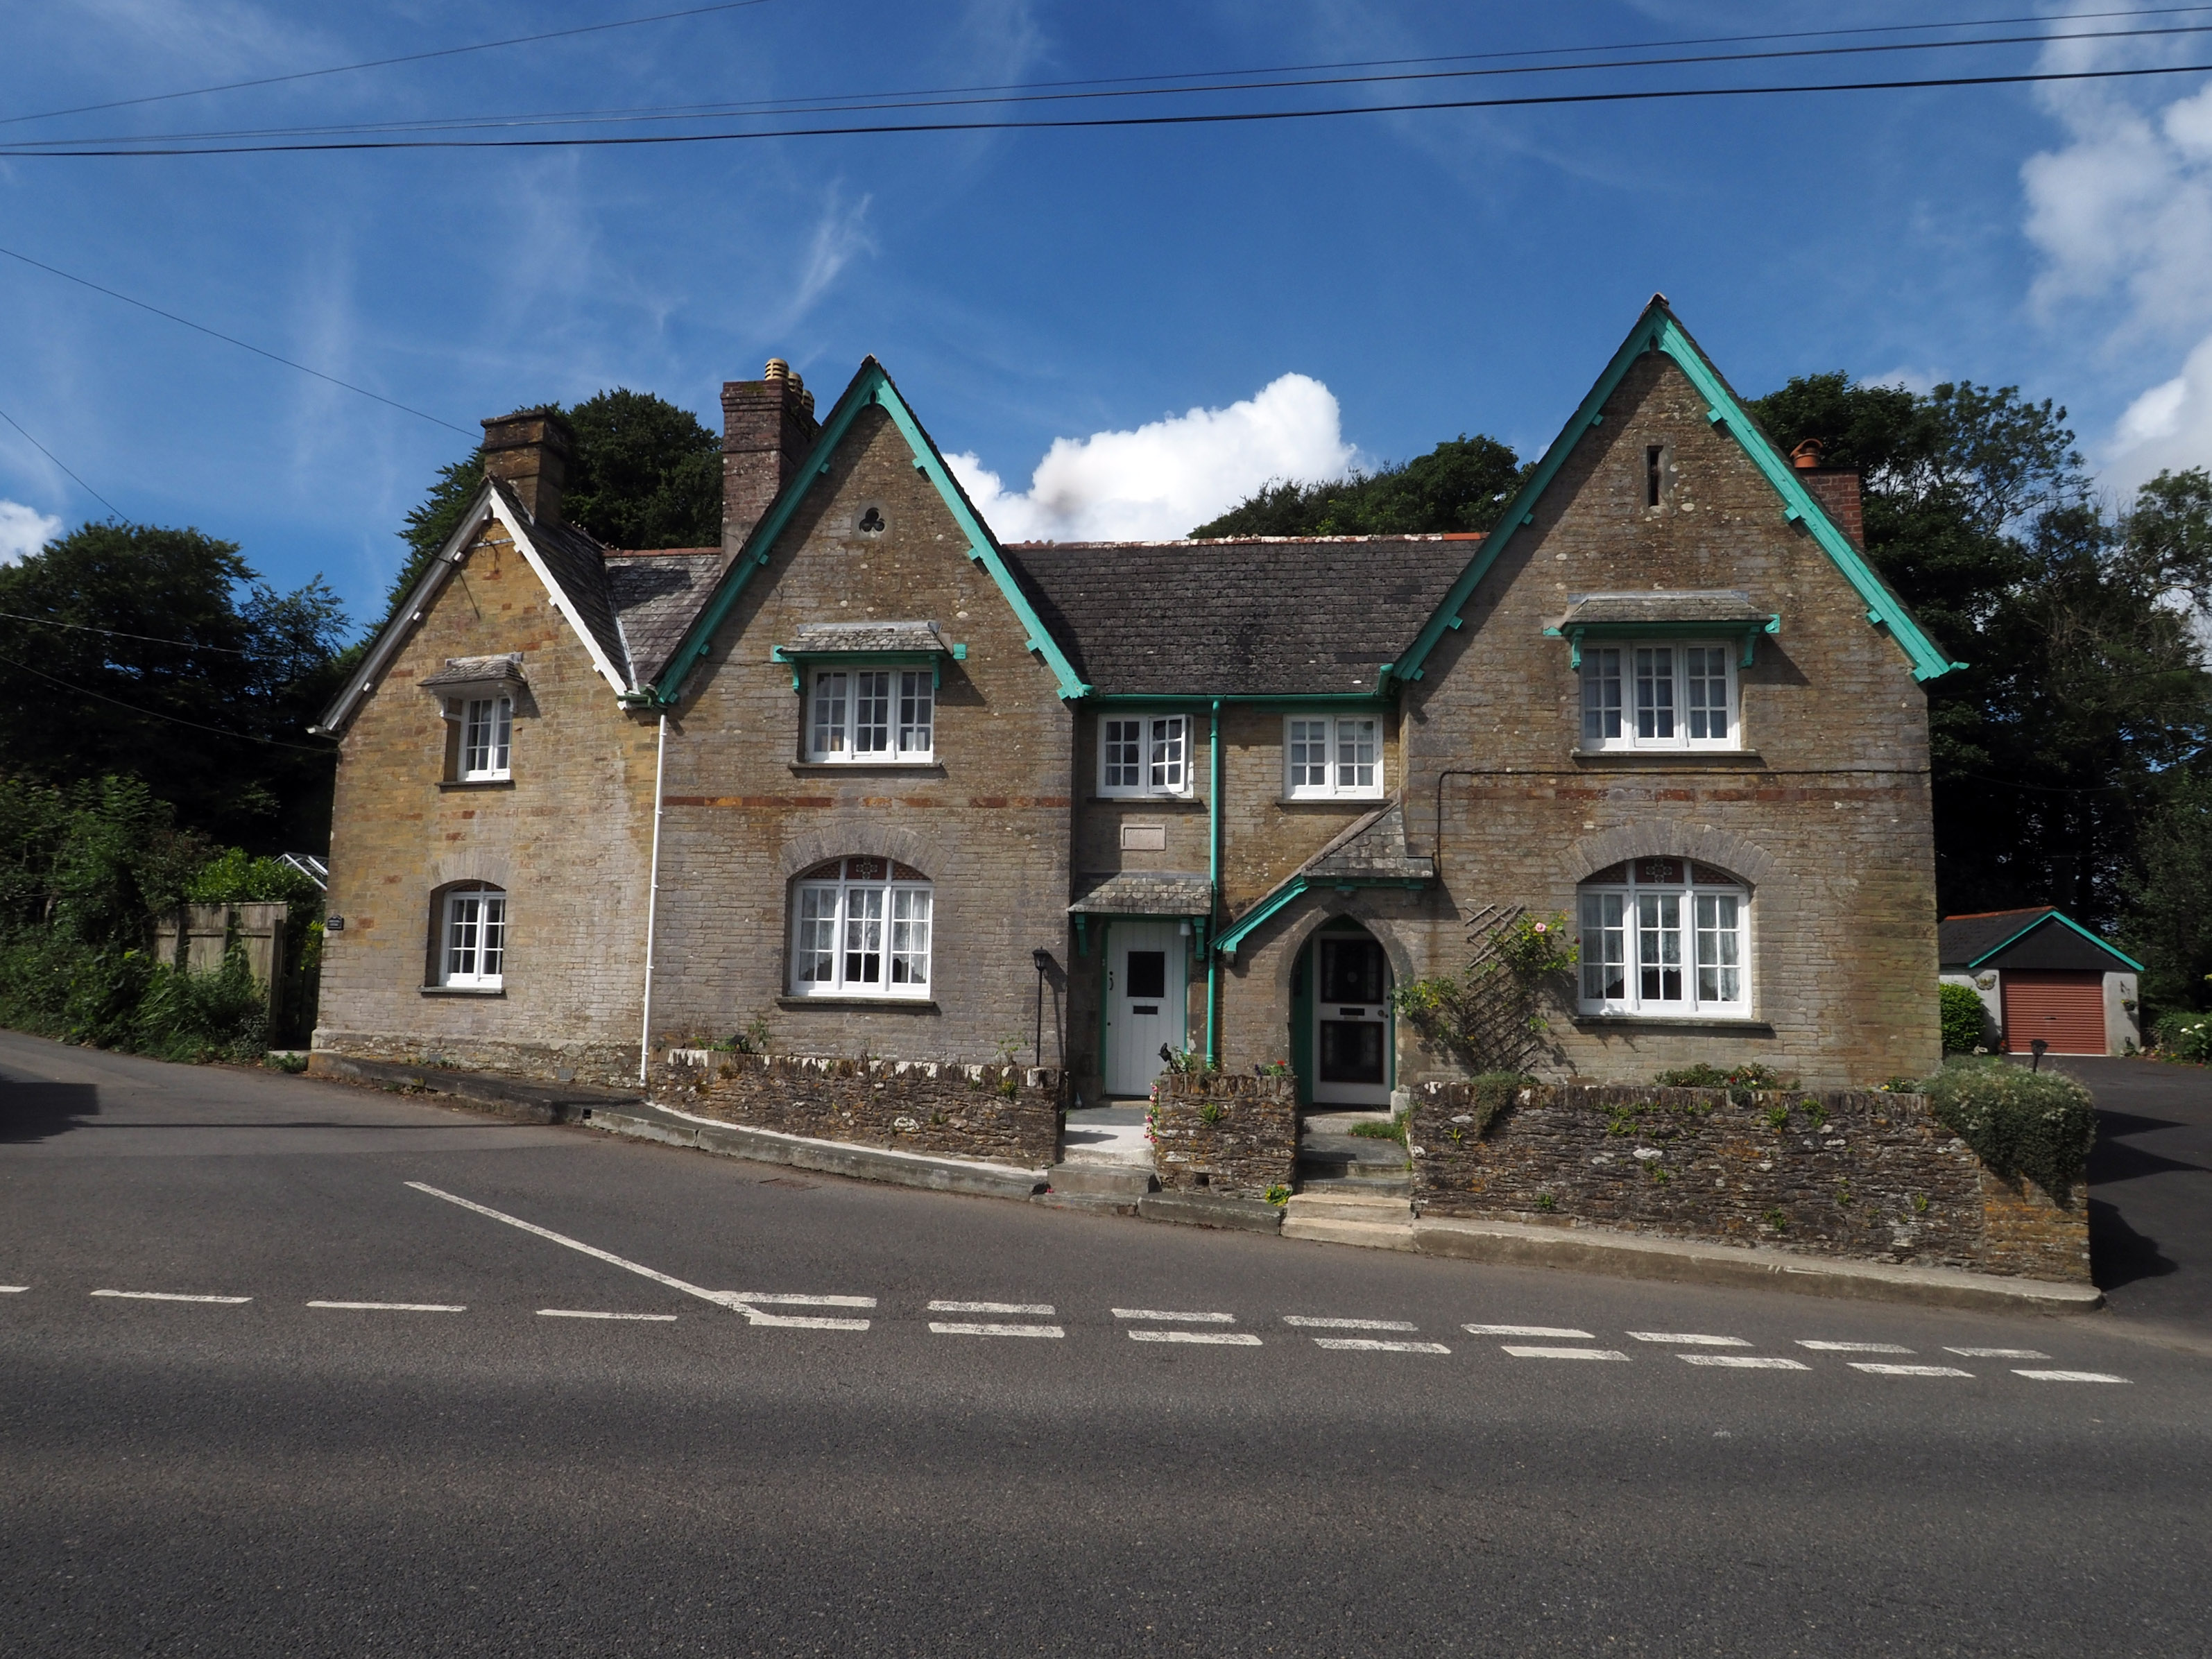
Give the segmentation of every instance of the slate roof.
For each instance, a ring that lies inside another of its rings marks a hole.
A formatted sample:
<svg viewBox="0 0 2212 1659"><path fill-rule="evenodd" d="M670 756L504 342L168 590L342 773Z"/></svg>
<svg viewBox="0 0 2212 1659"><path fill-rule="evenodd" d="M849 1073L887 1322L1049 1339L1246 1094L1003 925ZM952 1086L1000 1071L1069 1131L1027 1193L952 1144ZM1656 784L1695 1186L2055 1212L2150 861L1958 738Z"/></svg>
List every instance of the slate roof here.
<svg viewBox="0 0 2212 1659"><path fill-rule="evenodd" d="M1996 969L2139 970L2139 964L2050 906L1945 917L1939 924L1939 960L1943 971L1962 971L1983 963Z"/></svg>
<svg viewBox="0 0 2212 1659"><path fill-rule="evenodd" d="M1431 879L1435 872L1433 858L1408 852L1401 796L1355 822L1305 863L1298 872L1317 885L1334 878L1358 879Z"/></svg>
<svg viewBox="0 0 2212 1659"><path fill-rule="evenodd" d="M933 620L836 623L802 623L795 641L778 648L793 654L908 653L950 654L950 648L942 637L939 625Z"/></svg>
<svg viewBox="0 0 2212 1659"><path fill-rule="evenodd" d="M1124 872L1080 876L1077 879L1091 884L1068 908L1069 914L1159 916L1200 916L1208 915L1213 907L1210 878L1203 873L1161 872Z"/></svg>
<svg viewBox="0 0 2212 1659"><path fill-rule="evenodd" d="M605 549L584 530L566 524L534 521L512 489L502 481L491 478L487 486L499 492L520 523L526 526L530 543L608 660L627 671L628 657L606 581Z"/></svg>
<svg viewBox="0 0 2212 1659"><path fill-rule="evenodd" d="M718 547L641 552L607 550L603 568L605 583L627 648L623 660L630 684L640 686L657 676L710 592L723 564L723 550Z"/></svg>
<svg viewBox="0 0 2212 1659"><path fill-rule="evenodd" d="M1754 605L1747 593L1735 590L1653 590L1642 592L1594 593L1576 597L1559 626L1562 629L1602 625L1685 622L1720 625L1765 624L1772 614Z"/></svg>
<svg viewBox="0 0 2212 1659"><path fill-rule="evenodd" d="M1398 659L1474 556L1480 538L1432 535L1401 537L1263 538L1148 543L1010 544L1003 550L1014 575L1085 682L1106 695L1291 695L1376 691L1377 667Z"/></svg>

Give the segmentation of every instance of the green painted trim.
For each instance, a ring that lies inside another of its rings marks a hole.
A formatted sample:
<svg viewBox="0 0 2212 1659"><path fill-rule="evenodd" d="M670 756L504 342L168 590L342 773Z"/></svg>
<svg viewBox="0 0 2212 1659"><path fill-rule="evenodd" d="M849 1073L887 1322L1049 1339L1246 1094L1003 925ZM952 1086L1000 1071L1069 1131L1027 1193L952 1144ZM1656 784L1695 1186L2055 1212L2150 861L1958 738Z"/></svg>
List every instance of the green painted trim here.
<svg viewBox="0 0 2212 1659"><path fill-rule="evenodd" d="M1188 693L1153 695L1086 693L1085 705L1104 709L1147 709L1179 710L1200 702L1232 706L1264 706L1296 707L1315 705L1389 708L1395 699L1387 690L1371 693L1239 694Z"/></svg>
<svg viewBox="0 0 2212 1659"><path fill-rule="evenodd" d="M880 362L867 358L819 432L797 472L748 537L709 600L688 629L659 678L648 689L658 706L672 707L756 572L767 565L772 548L818 479L829 471L830 459L864 408L881 406L908 443L916 470L931 482L970 544L967 556L985 568L1025 629L1025 647L1037 653L1054 676L1063 699L1080 698L1089 691L1014 580L997 546Z"/></svg>
<svg viewBox="0 0 2212 1659"><path fill-rule="evenodd" d="M1207 806L1209 826L1209 919L1219 904L1222 847L1221 786L1222 767L1220 719L1222 699L1212 700L1209 729L1210 788ZM1210 949L1205 952L1206 965L1206 1054L1209 1065L1218 1066L1216 1021L1218 954Z"/></svg>
<svg viewBox="0 0 2212 1659"><path fill-rule="evenodd" d="M2138 974L2146 970L2141 963L2062 913L2052 909L2038 917L2003 941L1967 963L1964 971L1972 971L2049 921L2056 921L2124 963Z"/></svg>
<svg viewBox="0 0 2212 1659"><path fill-rule="evenodd" d="M1533 523L1535 505L1632 367L1646 351L1659 350L1674 361L1708 403L1706 416L1713 424L1725 427L1782 498L1787 520L1802 523L1869 607L1869 614L1906 652L1916 679L1924 682L1964 665L1947 661L1893 592L1814 500L1669 310L1656 300L1648 307L1504 512L1394 671L1402 680L1423 678L1426 659L1445 633L1463 624L1462 610L1520 529Z"/></svg>
<svg viewBox="0 0 2212 1659"><path fill-rule="evenodd" d="M1260 902L1251 911L1218 936L1214 945L1216 954L1233 957L1243 939L1308 890L1308 878L1300 874Z"/></svg>
<svg viewBox="0 0 2212 1659"><path fill-rule="evenodd" d="M1723 626L1690 622L1659 622L1597 625L1569 629L1548 626L1541 630L1542 637L1566 639L1570 646L1570 667L1579 672L1586 636L1601 645L1610 640L1729 638L1741 635L1743 642L1739 666L1747 669L1754 665L1756 644L1760 635L1777 635L1781 632L1779 614L1769 616L1764 623L1742 623Z"/></svg>
<svg viewBox="0 0 2212 1659"><path fill-rule="evenodd" d="M793 685L794 691L801 691L804 669L818 665L851 665L856 667L881 666L919 666L926 664L932 669L933 687L941 689L943 664L948 653L934 651L879 652L853 652L792 650L778 645L771 652L772 659L793 666Z"/></svg>

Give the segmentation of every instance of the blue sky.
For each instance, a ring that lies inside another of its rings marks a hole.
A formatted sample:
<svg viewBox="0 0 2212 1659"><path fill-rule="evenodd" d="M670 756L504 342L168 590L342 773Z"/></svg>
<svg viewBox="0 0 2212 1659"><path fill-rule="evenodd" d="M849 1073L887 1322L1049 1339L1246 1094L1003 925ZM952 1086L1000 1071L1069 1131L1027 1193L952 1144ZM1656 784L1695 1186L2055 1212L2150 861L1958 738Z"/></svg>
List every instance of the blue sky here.
<svg viewBox="0 0 2212 1659"><path fill-rule="evenodd" d="M1825 368L1917 386L1966 377L2058 399L2116 493L2160 466L2212 463L2212 78L1447 112L1132 131L928 134L612 149L113 159L0 158L0 244L473 429L482 416L620 385L654 391L719 422L718 385L785 356L827 402L868 351L880 356L1006 535L1175 533L1270 476L1416 453L1464 430L1540 450L1655 289L1663 291L1742 392ZM1104 6L1009 0L768 0L744 9L356 73L0 127L0 139L344 124L1193 72L2038 14L2073 29L2212 23L2212 14L2063 24L2052 6L1576 1L1534 5L1201 1ZM282 586L321 573L366 617L398 566L401 516L469 439L0 258L0 407L128 518L222 534ZM684 0L368 0L343 9L222 0L58 0L10 12L0 115L29 113L670 10ZM1607 85L1870 78L2070 65L2212 61L2210 35L1640 71ZM105 509L10 428L0 424L0 555ZM1377 102L1372 88L1304 97Z"/></svg>

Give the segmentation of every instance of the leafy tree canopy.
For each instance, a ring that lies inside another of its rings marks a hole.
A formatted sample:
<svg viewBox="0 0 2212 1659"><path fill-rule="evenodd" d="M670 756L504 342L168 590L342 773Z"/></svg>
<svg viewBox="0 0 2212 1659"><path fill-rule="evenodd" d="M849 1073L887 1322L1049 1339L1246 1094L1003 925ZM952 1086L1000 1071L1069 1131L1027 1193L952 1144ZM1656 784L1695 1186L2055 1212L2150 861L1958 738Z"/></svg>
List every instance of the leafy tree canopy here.
<svg viewBox="0 0 2212 1659"><path fill-rule="evenodd" d="M652 394L617 387L562 410L575 436L576 452L564 490L562 514L606 545L632 550L719 545L721 533L721 468L720 440L691 413ZM400 534L410 553L389 593L388 609L396 609L438 550L459 528L463 514L484 477L481 447L473 454L441 468L424 501L407 514Z"/></svg>
<svg viewBox="0 0 2212 1659"><path fill-rule="evenodd" d="M1189 532L1194 538L1469 532L1491 528L1524 475L1512 449L1489 436L1462 434L1421 457L1342 479L1310 483L1284 482L1268 484L1227 513Z"/></svg>
<svg viewBox="0 0 2212 1659"><path fill-rule="evenodd" d="M269 850L326 846L333 762L328 748L307 734L343 678L346 617L334 593L319 579L286 594L269 587L240 556L238 546L198 532L114 524L87 524L0 573L0 774L34 782L65 786L108 775L139 779L191 830Z"/></svg>

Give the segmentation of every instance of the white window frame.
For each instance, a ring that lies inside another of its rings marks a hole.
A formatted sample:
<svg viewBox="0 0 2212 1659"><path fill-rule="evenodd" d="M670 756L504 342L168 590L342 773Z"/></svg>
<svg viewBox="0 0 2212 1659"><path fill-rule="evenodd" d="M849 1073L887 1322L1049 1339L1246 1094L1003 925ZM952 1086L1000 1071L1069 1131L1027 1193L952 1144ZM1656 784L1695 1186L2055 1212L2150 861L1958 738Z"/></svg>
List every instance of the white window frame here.
<svg viewBox="0 0 2212 1659"><path fill-rule="evenodd" d="M794 883L791 909L789 994L795 997L862 998L893 1001L927 1000L933 996L933 884L924 878L899 876L892 860L853 857L836 860L836 875L811 874ZM881 874L854 874L856 866L878 866Z"/></svg>
<svg viewBox="0 0 2212 1659"><path fill-rule="evenodd" d="M807 672L802 714L805 728L805 757L810 763L867 765L925 764L935 761L936 676L931 668L877 663L818 666Z"/></svg>
<svg viewBox="0 0 2212 1659"><path fill-rule="evenodd" d="M1596 639L1579 645L1578 747L1582 752L1735 750L1743 747L1739 664L1741 645L1706 639L1660 640ZM1723 702L1720 710L1711 709L1709 691L1698 707L1691 703L1692 692L1711 687L1713 668L1720 670ZM1716 712L1727 729L1717 738L1710 731ZM1705 673L1692 675L1692 653Z"/></svg>
<svg viewBox="0 0 2212 1659"><path fill-rule="evenodd" d="M442 896L438 921L438 984L459 989L498 990L504 989L504 960L507 951L508 896L506 890L487 884L471 883L447 890Z"/></svg>
<svg viewBox="0 0 2212 1659"><path fill-rule="evenodd" d="M1581 959L1577 970L1579 1011L1584 1014L1640 1018L1747 1018L1753 1017L1751 894L1744 884L1680 858L1629 860L1624 880L1585 882L1577 888L1576 909ZM1651 879L1664 864L1678 866L1679 880ZM1609 983L1608 968L1620 968L1620 980Z"/></svg>
<svg viewBox="0 0 2212 1659"><path fill-rule="evenodd" d="M1383 725L1380 714L1320 715L1296 714L1285 716L1284 729L1284 795L1286 799L1375 799L1385 795Z"/></svg>
<svg viewBox="0 0 2212 1659"><path fill-rule="evenodd" d="M1194 732L1193 718L1188 714L1139 712L1101 715L1098 730L1098 793L1104 798L1188 798L1194 793Z"/></svg>
<svg viewBox="0 0 2212 1659"><path fill-rule="evenodd" d="M466 782L506 781L512 778L513 699L506 695L487 698L457 699L459 744L455 775L459 781Z"/></svg>

